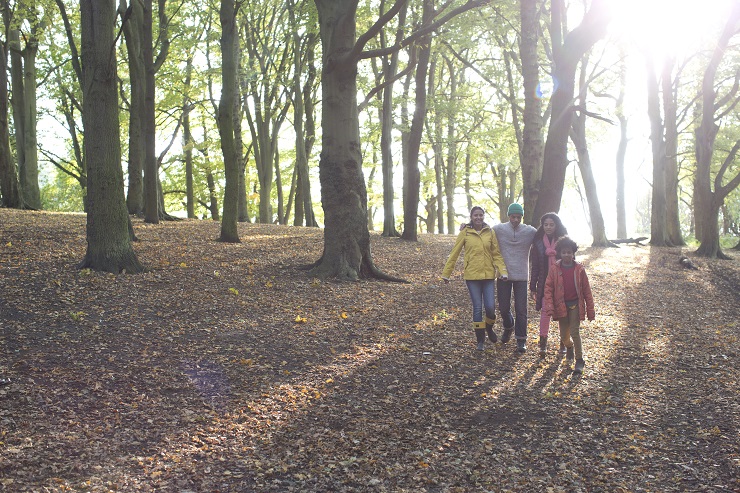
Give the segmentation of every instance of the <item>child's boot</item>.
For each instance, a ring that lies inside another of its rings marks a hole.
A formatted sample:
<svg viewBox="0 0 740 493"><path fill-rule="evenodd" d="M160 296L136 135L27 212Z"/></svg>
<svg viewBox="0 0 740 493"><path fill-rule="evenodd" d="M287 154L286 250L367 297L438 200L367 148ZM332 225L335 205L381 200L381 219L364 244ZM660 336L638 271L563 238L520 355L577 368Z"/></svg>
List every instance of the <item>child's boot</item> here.
<svg viewBox="0 0 740 493"><path fill-rule="evenodd" d="M483 322L473 322L474 331L476 336L477 346L477 351L484 351L485 336L486 338L485 323Z"/></svg>
<svg viewBox="0 0 740 493"><path fill-rule="evenodd" d="M525 353L527 348L526 347L526 340L524 339L517 339L517 352L520 353Z"/></svg>
<svg viewBox="0 0 740 493"><path fill-rule="evenodd" d="M539 357L543 359L546 357L547 340L547 336L540 336L539 343Z"/></svg>
<svg viewBox="0 0 740 493"><path fill-rule="evenodd" d="M575 365L573 372L575 374L582 374L585 366L585 362L582 358L576 360Z"/></svg>
<svg viewBox="0 0 740 493"><path fill-rule="evenodd" d="M495 343L497 342L497 336L493 330L493 326L495 322L495 316L494 318L490 318L486 317L486 332L490 341L490 342Z"/></svg>

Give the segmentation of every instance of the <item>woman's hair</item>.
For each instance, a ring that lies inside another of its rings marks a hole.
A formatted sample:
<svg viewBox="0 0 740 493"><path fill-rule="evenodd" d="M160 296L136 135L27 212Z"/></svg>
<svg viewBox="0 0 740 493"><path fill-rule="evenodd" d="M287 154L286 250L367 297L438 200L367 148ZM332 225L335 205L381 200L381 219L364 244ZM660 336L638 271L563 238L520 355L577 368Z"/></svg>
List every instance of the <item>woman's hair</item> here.
<svg viewBox="0 0 740 493"><path fill-rule="evenodd" d="M555 249L557 253L557 256L559 259L561 251L565 248L571 248L574 254L578 250L578 246L575 241L574 241L568 236L561 236L557 241L555 245Z"/></svg>
<svg viewBox="0 0 740 493"><path fill-rule="evenodd" d="M472 214L477 210L479 210L485 214L485 212L483 208L479 206L474 206L470 211L470 215L472 218Z"/></svg>
<svg viewBox="0 0 740 493"><path fill-rule="evenodd" d="M545 235L544 228L544 223L547 218L552 219L555 223L556 227L553 234L553 238L559 238L568 234L567 230L563 224L557 213L553 212L549 212L542 215L540 219L540 225L535 235L535 240L541 239Z"/></svg>

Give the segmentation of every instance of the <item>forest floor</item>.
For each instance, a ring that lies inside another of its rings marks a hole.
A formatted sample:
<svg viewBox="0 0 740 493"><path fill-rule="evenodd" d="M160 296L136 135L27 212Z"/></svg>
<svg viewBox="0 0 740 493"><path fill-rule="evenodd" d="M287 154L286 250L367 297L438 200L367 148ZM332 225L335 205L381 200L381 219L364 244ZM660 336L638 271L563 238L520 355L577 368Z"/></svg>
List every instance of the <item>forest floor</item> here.
<svg viewBox="0 0 740 493"><path fill-rule="evenodd" d="M218 243L220 224L204 221L169 222L151 226L134 219L136 255L150 270L145 274L119 276L76 269L86 250L84 215L0 211L0 491L333 492L740 492L740 260L714 261L691 257L699 270L685 270L678 264L680 249L637 246L605 249L585 248L577 254L587 267L596 301L597 321L583 323L585 374L574 377L568 364L552 350L559 345L556 324L552 325L549 356L541 361L536 353L538 316L530 306L528 353L516 355L513 344L488 344L484 352L475 351L468 295L458 271L448 286L438 279L455 237L423 234L417 244L372 235L373 260L386 272L409 279L409 284L368 281L341 283L316 281L295 267L315 261L322 253L323 235L318 229L240 224L241 244Z"/></svg>

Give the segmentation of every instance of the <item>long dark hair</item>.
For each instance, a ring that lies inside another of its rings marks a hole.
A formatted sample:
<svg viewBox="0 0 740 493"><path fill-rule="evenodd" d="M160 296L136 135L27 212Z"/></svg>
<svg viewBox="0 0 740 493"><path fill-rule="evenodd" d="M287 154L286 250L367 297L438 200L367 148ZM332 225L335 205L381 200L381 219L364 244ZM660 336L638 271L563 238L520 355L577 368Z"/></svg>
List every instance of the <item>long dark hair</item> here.
<svg viewBox="0 0 740 493"><path fill-rule="evenodd" d="M480 206L473 206L470 211L470 220L469 222L464 224L465 227L473 227L472 224L472 215L476 210L480 210L481 211L485 214L485 210ZM485 222L482 224L487 225ZM462 225L461 228L462 230Z"/></svg>
<svg viewBox="0 0 740 493"><path fill-rule="evenodd" d="M556 223L556 228L553 234L553 240L557 239L568 234L566 229L558 215L554 212L549 212L542 215L540 219L540 225L535 235L534 240L540 240L545 236L544 226L543 226L546 219L551 219Z"/></svg>

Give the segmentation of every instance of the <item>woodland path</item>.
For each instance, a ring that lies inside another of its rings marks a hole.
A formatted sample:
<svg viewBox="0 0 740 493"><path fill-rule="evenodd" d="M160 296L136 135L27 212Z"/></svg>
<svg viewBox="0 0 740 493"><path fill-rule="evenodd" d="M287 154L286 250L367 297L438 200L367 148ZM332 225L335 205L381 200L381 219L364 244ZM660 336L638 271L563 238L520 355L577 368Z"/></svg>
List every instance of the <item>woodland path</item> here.
<svg viewBox="0 0 740 493"><path fill-rule="evenodd" d="M219 223L187 221L148 225L134 219L139 260L152 270L144 274L116 276L75 269L85 252L85 216L0 210L0 491L333 492L631 492L740 491L740 260L710 261L691 257L700 270L685 270L678 264L679 249L626 246L609 249L586 248L577 255L587 266L596 301L597 320L583 325L586 372L579 378L551 350L559 344L554 323L548 358L541 362L533 349L518 357L511 342L475 352L467 293L458 274L448 287L438 277L455 237L422 234L418 244L372 235L373 256L379 268L412 281L409 285L380 282L337 283L313 281L295 267L318 259L324 237L318 229L240 224L241 244L218 244ZM528 346L537 346L536 316L530 317Z"/></svg>

